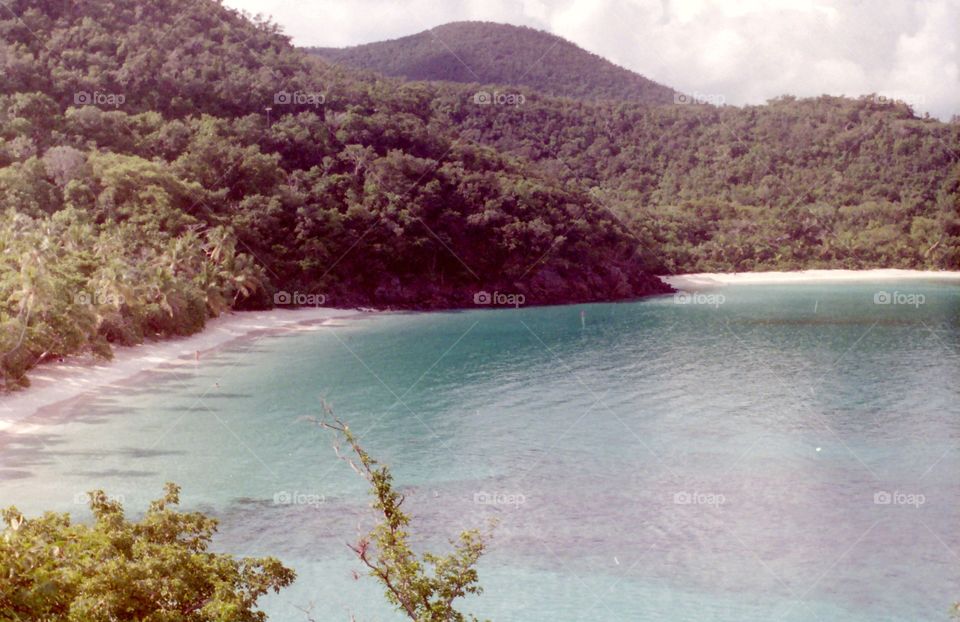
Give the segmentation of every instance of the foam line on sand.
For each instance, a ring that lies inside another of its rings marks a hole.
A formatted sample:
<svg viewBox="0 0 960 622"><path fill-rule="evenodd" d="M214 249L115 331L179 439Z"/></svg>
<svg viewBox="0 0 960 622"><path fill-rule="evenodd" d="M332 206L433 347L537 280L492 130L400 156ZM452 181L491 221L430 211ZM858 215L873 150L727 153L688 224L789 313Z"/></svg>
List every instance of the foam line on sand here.
<svg viewBox="0 0 960 622"><path fill-rule="evenodd" d="M228 313L208 321L203 331L192 336L152 341L136 346L114 347L114 357L110 360L100 360L89 357L72 357L59 362L44 363L29 371L30 386L22 390L0 396L0 432L6 430L17 431L14 424L58 403L114 385L146 371L177 363L192 363L198 356L202 359L204 353L221 347L230 342L263 333L300 329L313 325L333 324L342 325L347 317L361 315L357 310L320 307L316 308L282 309Z"/></svg>
<svg viewBox="0 0 960 622"><path fill-rule="evenodd" d="M818 270L728 273L703 273L661 276L662 280L679 290L690 290L734 285L851 282L891 281L904 280L922 280L952 282L960 284L960 271L929 271L894 269L873 269L869 270Z"/></svg>

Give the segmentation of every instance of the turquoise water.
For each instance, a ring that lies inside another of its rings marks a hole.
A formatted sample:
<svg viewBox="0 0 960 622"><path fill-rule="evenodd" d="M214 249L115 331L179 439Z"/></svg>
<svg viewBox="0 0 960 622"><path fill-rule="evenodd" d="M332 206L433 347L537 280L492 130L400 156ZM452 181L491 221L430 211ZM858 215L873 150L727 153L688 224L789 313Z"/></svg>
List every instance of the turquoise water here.
<svg viewBox="0 0 960 622"><path fill-rule="evenodd" d="M89 516L75 497L95 486L121 497L134 514L171 479L182 485L185 506L210 511L222 519L218 547L235 553L277 555L300 574L295 586L262 602L273 620L318 620L396 620L371 578L351 576L357 567L345 545L368 520L364 483L333 455L328 435L298 419L317 412L324 396L359 434L370 452L392 466L426 546L439 547L459 530L498 519L491 550L479 569L486 593L465 603L471 612L497 620L804 621L944 620L960 593L960 287L901 282L852 285L739 286L722 289L723 300L703 297L683 305L669 295L634 303L378 316L335 327L240 342L200 361L172 366L37 418L37 433L0 437L0 505L15 504L29 513L52 508ZM895 304L875 304L874 297L884 290Z"/></svg>

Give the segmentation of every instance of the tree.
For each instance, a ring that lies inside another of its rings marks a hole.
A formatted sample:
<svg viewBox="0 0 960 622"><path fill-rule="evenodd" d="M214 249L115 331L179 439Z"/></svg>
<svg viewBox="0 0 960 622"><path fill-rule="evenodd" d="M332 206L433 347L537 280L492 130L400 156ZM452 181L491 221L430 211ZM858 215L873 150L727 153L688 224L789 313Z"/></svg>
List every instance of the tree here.
<svg viewBox="0 0 960 622"><path fill-rule="evenodd" d="M174 509L179 503L179 487L168 482L163 497L152 502L145 516L138 522L127 521L121 504L97 490L88 493L95 521L92 525L72 524L68 514L45 513L41 518L27 519L14 507L2 511L4 526L0 540L0 620L37 620L62 622L263 622L267 615L254 609L259 598L270 591L276 592L292 583L296 574L272 557L237 559L227 554L209 552L210 541L217 528L217 521L198 512L184 513Z"/></svg>
<svg viewBox="0 0 960 622"><path fill-rule="evenodd" d="M378 521L371 531L349 546L359 560L384 587L387 599L402 613L415 622L453 622L476 621L476 616L462 614L454 608L454 601L469 594L477 595L481 593L476 565L486 548L486 538L477 530L462 531L457 541L451 541L454 551L444 556L428 552L419 555L410 547L408 527L411 519L401 508L405 497L394 489L392 476L387 466L381 465L366 452L348 426L338 419L332 418L332 410L325 405L326 420L317 422L335 434L334 448L337 455L368 482L374 499L372 506L378 515ZM349 455L341 452L344 443L349 447Z"/></svg>

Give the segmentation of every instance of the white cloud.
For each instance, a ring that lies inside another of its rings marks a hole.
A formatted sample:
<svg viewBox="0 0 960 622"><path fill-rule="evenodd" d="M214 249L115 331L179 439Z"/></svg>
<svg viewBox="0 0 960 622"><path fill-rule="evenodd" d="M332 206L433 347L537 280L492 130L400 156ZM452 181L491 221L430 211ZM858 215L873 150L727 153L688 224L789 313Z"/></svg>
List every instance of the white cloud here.
<svg viewBox="0 0 960 622"><path fill-rule="evenodd" d="M825 93L855 95L874 92L909 98L918 110L946 118L960 111L960 0L403 0L226 0L226 5L273 16L298 45L346 46L408 35L454 20L484 20L532 26L551 32L659 82L683 91L720 94L732 104L758 103L785 93L807 96Z"/></svg>

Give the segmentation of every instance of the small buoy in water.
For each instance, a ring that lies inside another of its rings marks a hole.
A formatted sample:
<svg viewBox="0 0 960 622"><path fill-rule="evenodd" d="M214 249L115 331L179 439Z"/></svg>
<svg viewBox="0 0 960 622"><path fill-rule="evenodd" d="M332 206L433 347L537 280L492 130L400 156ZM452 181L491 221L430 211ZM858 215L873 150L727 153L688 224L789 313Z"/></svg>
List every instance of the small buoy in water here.
<svg viewBox="0 0 960 622"><path fill-rule="evenodd" d="M616 565L620 565L620 563L617 557L615 555L614 560L616 564Z"/></svg>
<svg viewBox="0 0 960 622"><path fill-rule="evenodd" d="M816 452L820 452L821 451L821 447L816 447Z"/></svg>

